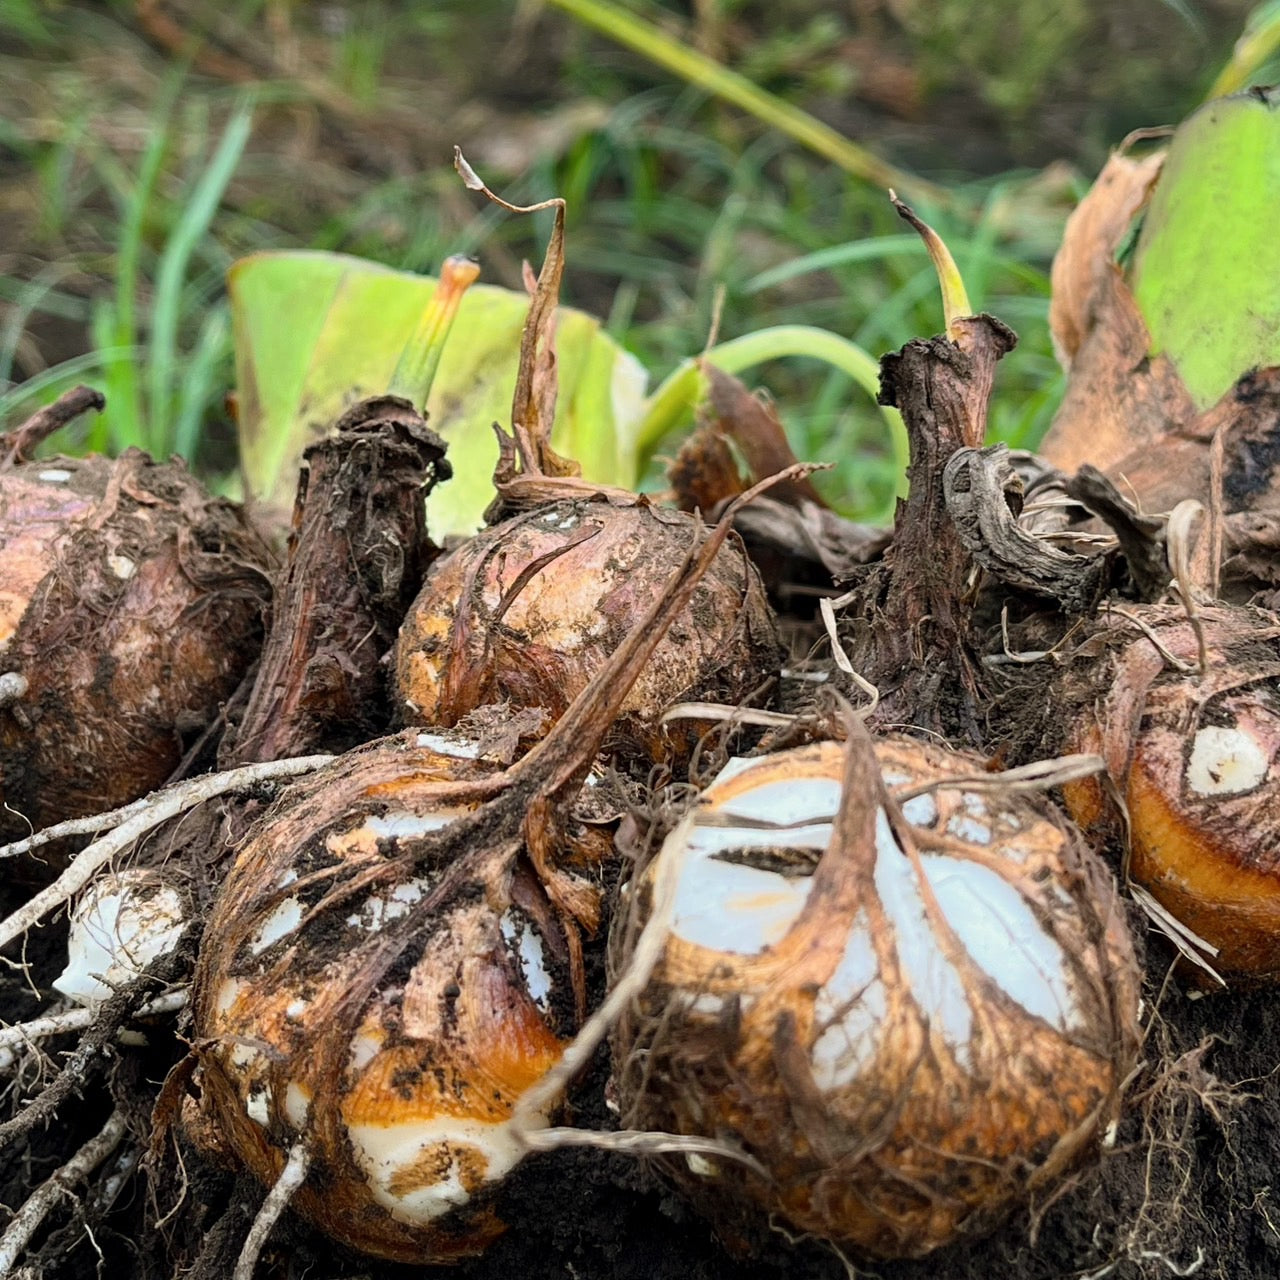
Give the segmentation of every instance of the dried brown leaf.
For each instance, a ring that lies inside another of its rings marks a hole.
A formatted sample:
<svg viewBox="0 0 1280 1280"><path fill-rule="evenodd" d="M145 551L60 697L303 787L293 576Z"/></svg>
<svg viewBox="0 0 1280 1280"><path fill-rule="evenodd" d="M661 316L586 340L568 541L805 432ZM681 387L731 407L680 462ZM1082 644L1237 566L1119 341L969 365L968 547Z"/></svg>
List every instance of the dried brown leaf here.
<svg viewBox="0 0 1280 1280"><path fill-rule="evenodd" d="M1134 297L1107 253L1088 312L1090 325L1073 359L1066 394L1040 451L1061 470L1075 470L1086 461L1109 473L1122 459L1146 450L1154 440L1181 430L1197 417L1193 403L1171 362L1163 355L1150 356L1150 336Z"/></svg>
<svg viewBox="0 0 1280 1280"><path fill-rule="evenodd" d="M1059 361L1070 371L1074 357L1094 326L1094 300L1105 287L1105 277L1114 260L1114 253L1137 211L1141 208L1162 166L1164 155L1162 150L1137 161L1120 153L1113 154L1086 196L1067 220L1062 245L1054 259L1051 275L1052 295L1049 314L1051 331Z"/></svg>
<svg viewBox="0 0 1280 1280"><path fill-rule="evenodd" d="M733 440L741 450L750 470L752 480L759 480L781 472L798 461L788 442L783 425L772 405L748 389L739 379L704 361L702 367L708 383L708 402L720 432ZM826 504L806 476L797 480L776 486L772 493L774 500L796 504L802 501L811 502L825 508Z"/></svg>
<svg viewBox="0 0 1280 1280"><path fill-rule="evenodd" d="M678 506L684 511L709 513L717 509L719 504L735 496L745 488L732 452L724 435L715 427L708 425L701 427L685 440L666 472Z"/></svg>

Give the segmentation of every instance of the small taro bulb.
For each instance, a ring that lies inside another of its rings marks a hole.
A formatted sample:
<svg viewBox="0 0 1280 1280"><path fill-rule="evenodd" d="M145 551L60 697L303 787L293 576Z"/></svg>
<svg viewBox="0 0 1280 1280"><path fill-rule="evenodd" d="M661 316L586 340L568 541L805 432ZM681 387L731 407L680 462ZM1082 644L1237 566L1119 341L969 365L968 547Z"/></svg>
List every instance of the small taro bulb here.
<svg viewBox="0 0 1280 1280"><path fill-rule="evenodd" d="M1115 632L1116 650L1106 665L1081 677L1068 668L1062 684L1062 699L1081 708L1068 735L1069 749L1096 751L1107 761L1107 774L1128 810L1129 876L1213 949L1207 960L1218 974L1241 981L1280 980L1280 616L1230 605L1199 608L1200 634L1181 608L1151 607L1142 615L1150 636L1122 623ZM1123 828L1118 812L1095 779L1064 787L1068 810L1083 827L1119 836ZM1201 636L1205 646L1206 667L1200 671Z"/></svg>
<svg viewBox="0 0 1280 1280"><path fill-rule="evenodd" d="M81 1004L92 1007L109 998L116 990L140 977L159 959L174 951L190 919L189 904L180 889L159 870L129 868L101 875L91 883L73 913L70 924L67 966L53 984L60 993Z"/></svg>
<svg viewBox="0 0 1280 1280"><path fill-rule="evenodd" d="M904 800L892 819L883 792L982 772L976 759L903 738L861 739L845 748L830 742L728 765L630 889L613 931L621 971L645 922L665 929L661 953L643 992L614 1034L615 1071L624 1127L703 1136L741 1150L756 1163L749 1167L717 1155L670 1158L672 1174L729 1234L753 1217L883 1257L917 1256L988 1227L1010 1206L1045 1188L1092 1151L1119 1108L1119 1090L1137 1055L1138 972L1111 876L1047 801L947 785Z"/></svg>
<svg viewBox="0 0 1280 1280"><path fill-rule="evenodd" d="M177 462L158 464L133 448L114 460L56 458L0 469L0 674L14 695L0 698L0 842L70 818L123 805L162 785L182 759L186 743L218 718L220 705L233 693L261 646L262 616L270 597L270 552L236 506L213 497Z"/></svg>
<svg viewBox="0 0 1280 1280"><path fill-rule="evenodd" d="M199 1078L206 1120L257 1177L270 1186L297 1141L308 1143L311 1174L292 1204L325 1232L364 1253L405 1262L441 1262L477 1253L505 1228L493 1210L493 1190L524 1153L509 1122L518 1097L558 1061L575 1016L569 933L516 842L478 838L463 848L407 864L404 855L476 811L475 803L433 800L431 788L492 773L473 745L438 734L408 733L349 753L281 798L237 857L214 907L197 972L195 1018L202 1054Z"/></svg>
<svg viewBox="0 0 1280 1280"><path fill-rule="evenodd" d="M434 564L403 625L396 649L396 681L405 723L451 725L483 704L507 702L515 709L541 707L553 723L605 663L659 595L693 540L694 522L683 513L657 510L640 498L630 505L581 498L544 504L486 529ZM689 604L676 619L630 691L610 734L610 744L644 759L662 758L672 752L672 733L659 725L663 711L674 701L707 700L738 704L777 670L781 655L776 627L758 574L736 538L718 553Z"/></svg>

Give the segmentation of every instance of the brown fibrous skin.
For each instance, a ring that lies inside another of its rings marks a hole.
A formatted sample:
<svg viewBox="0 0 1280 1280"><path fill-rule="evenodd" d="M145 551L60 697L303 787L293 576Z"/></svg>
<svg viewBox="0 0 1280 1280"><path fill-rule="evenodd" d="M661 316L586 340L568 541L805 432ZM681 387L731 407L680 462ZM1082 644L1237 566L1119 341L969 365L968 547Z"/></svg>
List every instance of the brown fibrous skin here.
<svg viewBox="0 0 1280 1280"><path fill-rule="evenodd" d="M0 600L0 670L20 676L23 692L0 707L0 834L20 835L66 818L112 809L164 783L193 739L213 723L257 654L270 595L271 552L233 504L211 498L178 462L157 464L135 449L116 460L51 458L0 471L0 548L4 569Z"/></svg>
<svg viewBox="0 0 1280 1280"><path fill-rule="evenodd" d="M241 720L220 745L221 767L323 751L342 752L391 729L386 662L405 612L420 588L426 564L439 552L427 536L424 498L436 482L450 477L444 446L412 404L398 397L384 396L363 400L344 413L328 436L307 449L299 482L287 555L276 582L271 621L257 675Z"/></svg>
<svg viewBox="0 0 1280 1280"><path fill-rule="evenodd" d="M1122 845L1131 879L1148 890L1174 917L1217 950L1206 957L1216 971L1236 984L1280 980L1280 616L1261 609L1214 604L1197 608L1194 622L1181 606L1135 607L1161 648L1124 618L1103 618L1098 632L1082 645L1083 661L1069 665L1059 683L1056 704L1068 712L1065 749L1098 751L1106 761L1109 789L1093 778L1063 788L1068 810L1086 830ZM1123 797L1128 814L1127 828L1111 796Z"/></svg>
<svg viewBox="0 0 1280 1280"><path fill-rule="evenodd" d="M915 1257L990 1229L1012 1206L1054 1191L1068 1172L1097 1149L1137 1056L1139 972L1113 879L1071 825L1043 798L933 791L932 817L918 825L890 818L898 850L914 870L924 913L918 927L933 931L927 945L896 928L878 870L886 831L876 829L880 771L893 788L981 770L976 758L900 738L879 740L860 763L829 742L780 754L769 761L779 788L814 779L844 780L844 795L829 844L812 870L812 889L784 935L759 951L710 950L673 930L642 994L619 1025L613 1044L623 1126L722 1140L759 1163L753 1168L723 1157L666 1157L666 1170L713 1219L726 1244L748 1250L766 1221L875 1257ZM1058 1027L1026 1009L977 960L947 922L920 868L926 855L973 865L1006 881L1064 957L1073 1013ZM970 1032L961 1045L908 973L904 957L925 945L936 948L935 961L957 974ZM650 914L672 840L629 893L629 908L616 919L612 941L623 973L639 928ZM874 954L875 972L836 1000L837 1013L821 1013L818 1004L860 929ZM818 1039L848 1016L860 1028L833 1080L820 1078ZM746 785L744 773L711 792L713 810ZM763 865L776 869L789 851L778 847Z"/></svg>
<svg viewBox="0 0 1280 1280"><path fill-rule="evenodd" d="M576 499L540 506L488 529L430 567L425 585L406 618L396 649L396 680L405 723L451 725L480 705L505 701L514 708L541 707L553 722L607 660L657 596L692 542L694 523L686 514L655 509L647 503ZM659 721L667 705L688 699L738 705L776 673L781 659L779 636L759 578L735 537L722 551L631 690L605 747L645 760L668 759L688 749L697 735L664 729Z"/></svg>
<svg viewBox="0 0 1280 1280"><path fill-rule="evenodd" d="M547 735L507 768L483 758L481 745L441 745L446 735L413 730L350 752L279 800L239 853L214 903L193 991L199 1082L212 1129L263 1182L278 1177L288 1151L302 1143L313 1163L296 1205L326 1232L377 1256L427 1263L478 1253L503 1226L491 1212L490 1191L524 1153L520 1132L547 1123L560 1093L516 1105L559 1058L563 1040L585 1016L587 991L581 936L599 929L604 861L613 845L574 805L611 724L673 621L683 615L730 537L732 508L709 535L697 531L655 598Z"/></svg>

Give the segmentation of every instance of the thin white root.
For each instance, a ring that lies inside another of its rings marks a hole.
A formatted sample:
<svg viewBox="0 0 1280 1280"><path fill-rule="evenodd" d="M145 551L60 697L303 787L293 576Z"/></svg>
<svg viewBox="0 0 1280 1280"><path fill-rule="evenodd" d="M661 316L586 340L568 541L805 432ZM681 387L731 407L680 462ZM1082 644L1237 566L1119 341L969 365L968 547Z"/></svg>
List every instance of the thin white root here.
<svg viewBox="0 0 1280 1280"><path fill-rule="evenodd" d="M333 760L333 755L313 755L250 765L189 780L155 793L146 800L144 807L83 850L54 882L31 898L25 905L0 923L0 948L6 945L35 925L48 913L73 896L89 882L98 871L150 830L198 804L221 795L266 781L296 776L315 771Z"/></svg>
<svg viewBox="0 0 1280 1280"><path fill-rule="evenodd" d="M850 677L858 688L870 698L870 705L858 708L853 713L861 718L866 716L875 709L880 699L879 690L855 670L839 638L833 602L829 598L823 597L819 599L819 608L831 647L833 659L840 670Z"/></svg>
<svg viewBox="0 0 1280 1280"><path fill-rule="evenodd" d="M62 822L43 829L25 838L0 846L0 859L6 859L22 855L51 842L67 837L92 834L118 826L122 822L136 814L145 811L153 797L148 796L116 809Z"/></svg>
<svg viewBox="0 0 1280 1280"><path fill-rule="evenodd" d="M984 656L982 660L984 666L993 667L1003 665L1030 665L1052 657L1069 641L1082 624L1078 621L1063 635L1053 647L1047 650L1011 651L1008 624L1008 605L1002 607L1001 618L1001 629L1003 653Z"/></svg>
<svg viewBox="0 0 1280 1280"><path fill-rule="evenodd" d="M0 1027L0 1070L6 1066L6 1055L10 1055L15 1048L43 1039L89 1028L99 1015L96 1007L74 1007L42 1016L23 1023ZM165 1015L183 1009L189 1001L189 992L184 988L161 995L139 1008L135 1016L142 1018Z"/></svg>
<svg viewBox="0 0 1280 1280"><path fill-rule="evenodd" d="M672 705L663 713L660 723L664 725L675 721L693 719L737 723L762 727L789 727L799 719L796 715L708 702L683 702Z"/></svg>
<svg viewBox="0 0 1280 1280"><path fill-rule="evenodd" d="M5 1280L12 1275L17 1261L34 1235L60 1198L73 1196L73 1187L95 1169L119 1144L127 1129L123 1115L118 1109L112 1115L100 1133L91 1139L32 1194L18 1211L0 1239L0 1280Z"/></svg>
<svg viewBox="0 0 1280 1280"><path fill-rule="evenodd" d="M1219 948L1210 943L1171 913L1143 886L1130 882L1128 888L1134 900L1156 927L1175 947L1181 955L1204 972L1222 988L1226 988L1227 982L1206 957L1216 957L1219 953Z"/></svg>
<svg viewBox="0 0 1280 1280"><path fill-rule="evenodd" d="M589 1147L597 1149L643 1155L674 1154L710 1156L738 1163L767 1178L768 1172L761 1163L742 1149L712 1138L643 1130L601 1131L562 1127L555 1127L521 1133L521 1142L534 1150L552 1150L568 1146Z"/></svg>
<svg viewBox="0 0 1280 1280"><path fill-rule="evenodd" d="M1160 640L1152 627L1141 618L1119 607L1113 606L1109 610L1110 614L1123 618L1138 628L1157 651L1163 660L1174 670L1184 674L1190 673L1194 668L1172 654Z"/></svg>
<svg viewBox="0 0 1280 1280"><path fill-rule="evenodd" d="M262 1250L272 1230L306 1177L309 1165L310 1155L304 1143L299 1142L292 1147L279 1177L267 1195L247 1235L233 1273L233 1280L252 1280Z"/></svg>
<svg viewBox="0 0 1280 1280"><path fill-rule="evenodd" d="M948 777L910 787L890 789L891 798L900 804L917 796L940 790L962 789L967 791L1004 793L1039 792L1103 772L1106 767L1103 757L1090 753L1076 753L997 772Z"/></svg>

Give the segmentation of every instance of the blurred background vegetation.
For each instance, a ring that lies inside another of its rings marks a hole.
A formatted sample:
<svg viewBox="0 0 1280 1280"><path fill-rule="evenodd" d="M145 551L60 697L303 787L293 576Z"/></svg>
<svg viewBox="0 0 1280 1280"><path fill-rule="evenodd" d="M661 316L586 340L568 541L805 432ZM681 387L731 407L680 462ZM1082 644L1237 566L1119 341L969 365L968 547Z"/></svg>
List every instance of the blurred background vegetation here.
<svg viewBox="0 0 1280 1280"><path fill-rule="evenodd" d="M138 1L0 0L0 422L10 423L76 379L103 387L110 410L66 446L181 451L213 477L234 469L233 433L223 401L233 376L223 276L231 260L259 249L312 247L358 254L403 269L432 273L449 252L474 253L488 281L519 288L521 258L539 262L550 222L509 217L477 204L448 163L455 142L500 193L519 203L563 194L569 201L565 300L597 314L658 380L705 345L716 321L721 340L777 324L821 324L877 354L941 327L934 273L875 181L868 181L661 62L625 46L593 0L300 3L296 0ZM994 434L1024 445L1040 438L1062 388L1045 326L1049 263L1065 217L1112 147L1134 128L1176 123L1208 93L1242 35L1276 23L1277 0L895 0L625 0L624 8L660 37L826 125L919 182L910 196L955 252L975 307L998 313L1022 338L1003 370L993 417ZM792 356L752 373L776 398L800 456L837 463L819 482L855 514L885 512L895 481L883 420L845 372ZM1256 82L1272 72L1266 41L1246 56Z"/></svg>

